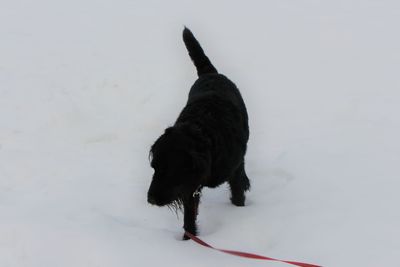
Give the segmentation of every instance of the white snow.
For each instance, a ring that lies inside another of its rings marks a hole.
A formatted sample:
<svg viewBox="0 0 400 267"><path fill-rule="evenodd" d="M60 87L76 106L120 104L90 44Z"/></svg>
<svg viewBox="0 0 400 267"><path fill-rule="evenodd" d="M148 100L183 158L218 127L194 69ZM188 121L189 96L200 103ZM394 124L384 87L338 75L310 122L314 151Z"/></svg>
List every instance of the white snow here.
<svg viewBox="0 0 400 267"><path fill-rule="evenodd" d="M262 1L127 1L98 1L2 0L0 11L0 267L217 266L287 266L286 264L243 259L206 249L191 241L182 242L182 216L178 218L166 208L151 207L145 200L152 173L148 160L148 148L167 126L171 125L184 105L189 88L197 76L181 39L183 24L191 28L217 69L232 79L239 87L247 104L250 117L251 136L247 157L247 171L252 183L246 208L231 206L227 186L204 191L199 215L200 237L217 247L246 251L282 259L302 261L329 266L397 266L400 247L399 179L400 175L400 74L400 38L398 33L400 22L400 2L387 0L293 1L286 0Z"/></svg>

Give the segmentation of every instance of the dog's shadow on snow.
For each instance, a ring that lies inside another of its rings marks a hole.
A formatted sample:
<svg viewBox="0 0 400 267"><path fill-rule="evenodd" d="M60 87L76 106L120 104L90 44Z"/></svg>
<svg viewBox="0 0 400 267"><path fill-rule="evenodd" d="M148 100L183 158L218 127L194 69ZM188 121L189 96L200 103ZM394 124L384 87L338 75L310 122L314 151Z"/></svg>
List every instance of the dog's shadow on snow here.
<svg viewBox="0 0 400 267"><path fill-rule="evenodd" d="M200 206L200 210L198 219L200 223L199 232L200 236L207 236L219 231L223 228L230 227L235 227L235 224L239 223L243 223L249 218L254 218L255 214L260 207L270 206L268 196L271 192L278 193L286 188L291 182L295 180L295 176L284 169L280 168L270 168L257 173L257 171L250 174L252 185L251 191L246 193L246 203L244 207L238 207L230 203L230 192L228 184L224 184L217 188L213 189L204 188L203 191L202 202ZM177 240L182 237L177 235Z"/></svg>
<svg viewBox="0 0 400 267"><path fill-rule="evenodd" d="M201 202L198 220L199 220L199 234L202 236L207 236L219 231L227 225L232 225L231 221L236 219L236 218L247 214L246 207L252 206L253 200L246 200L246 206L242 207L238 207L234 205L230 202L230 190L228 184L224 184L219 187L211 189L205 188L203 189Z"/></svg>

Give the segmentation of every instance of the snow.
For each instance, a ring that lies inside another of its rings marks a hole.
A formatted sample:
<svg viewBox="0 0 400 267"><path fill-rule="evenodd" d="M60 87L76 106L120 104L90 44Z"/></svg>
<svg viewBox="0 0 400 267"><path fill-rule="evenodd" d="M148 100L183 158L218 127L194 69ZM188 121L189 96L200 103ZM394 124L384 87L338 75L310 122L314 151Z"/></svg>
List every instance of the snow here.
<svg viewBox="0 0 400 267"><path fill-rule="evenodd" d="M2 0L0 12L0 214L0 267L17 267L187 266L288 266L282 263L253 261L222 254L202 247L190 241L182 241L182 216L177 217L166 208L153 207L146 203L146 194L152 174L148 161L148 149L164 128L172 124L186 100L187 93L196 76L181 39L183 24L191 28L215 66L238 85L248 106L251 134L247 158L247 171L253 185L245 208L231 206L227 186L204 191L199 215L200 237L216 247L247 251L281 259L301 261L330 266L395 266L400 246L399 177L400 137L400 75L400 38L397 33L400 20L400 5L398 1L348 1L201 1L76 1L20 1Z"/></svg>

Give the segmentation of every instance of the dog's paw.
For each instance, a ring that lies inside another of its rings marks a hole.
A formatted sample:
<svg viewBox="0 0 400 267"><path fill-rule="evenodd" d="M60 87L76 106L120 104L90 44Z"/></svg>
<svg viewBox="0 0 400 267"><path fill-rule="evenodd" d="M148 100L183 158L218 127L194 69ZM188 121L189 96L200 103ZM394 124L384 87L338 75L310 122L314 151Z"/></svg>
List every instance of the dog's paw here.
<svg viewBox="0 0 400 267"><path fill-rule="evenodd" d="M185 233L190 233L191 235L196 236L197 234L197 230L193 230L194 229L190 230L186 230L184 234L182 239L184 240L188 240L191 238Z"/></svg>
<svg viewBox="0 0 400 267"><path fill-rule="evenodd" d="M245 198L244 196L242 197L231 197L231 203L236 206L241 207L245 206Z"/></svg>

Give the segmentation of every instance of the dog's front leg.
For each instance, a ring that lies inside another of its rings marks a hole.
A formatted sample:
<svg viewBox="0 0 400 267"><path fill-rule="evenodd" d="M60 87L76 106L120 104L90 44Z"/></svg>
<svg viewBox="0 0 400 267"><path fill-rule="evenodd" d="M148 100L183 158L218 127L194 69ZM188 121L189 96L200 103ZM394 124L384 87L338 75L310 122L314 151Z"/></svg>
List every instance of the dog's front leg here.
<svg viewBox="0 0 400 267"><path fill-rule="evenodd" d="M199 202L200 198L200 194L194 194L194 195L189 197L189 198L184 200L184 227L183 227L185 231L195 235L197 234L196 218L197 218ZM189 237L184 234L183 239L188 241Z"/></svg>

